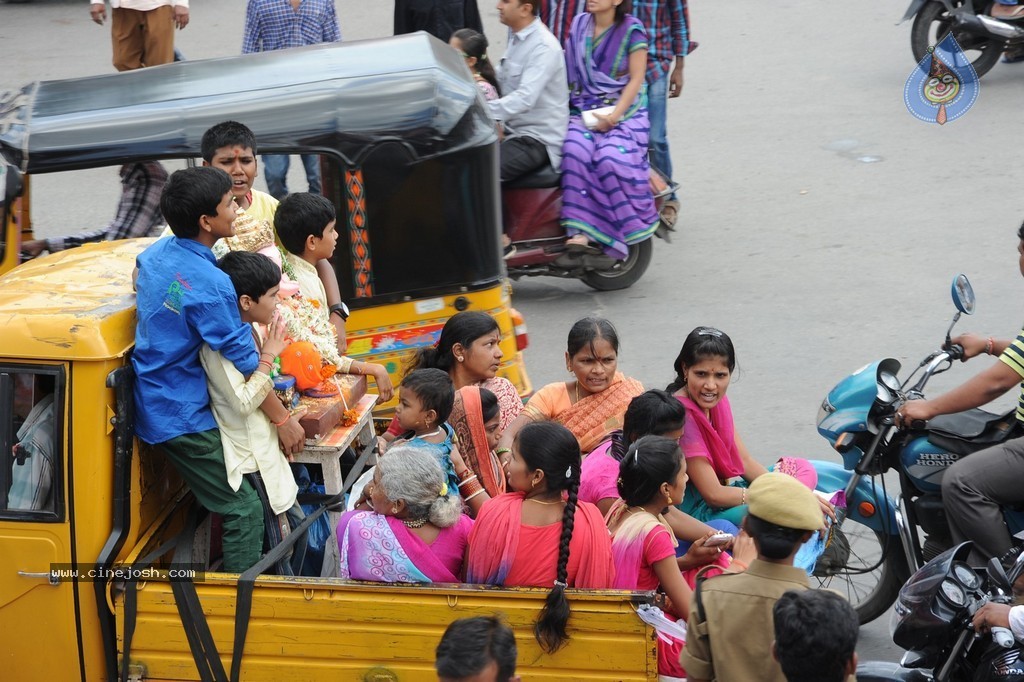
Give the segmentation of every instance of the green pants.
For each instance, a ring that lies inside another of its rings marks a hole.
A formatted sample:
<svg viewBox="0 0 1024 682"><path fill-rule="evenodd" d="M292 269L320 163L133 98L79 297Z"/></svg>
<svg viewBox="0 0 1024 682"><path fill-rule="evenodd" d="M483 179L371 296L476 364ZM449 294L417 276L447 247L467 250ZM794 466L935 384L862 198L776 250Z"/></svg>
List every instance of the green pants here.
<svg viewBox="0 0 1024 682"><path fill-rule="evenodd" d="M228 483L219 429L184 435L156 445L169 458L202 505L211 512L219 513L223 518L223 571L241 574L259 561L263 545L264 522L262 505L255 490L244 478L238 491L233 491Z"/></svg>

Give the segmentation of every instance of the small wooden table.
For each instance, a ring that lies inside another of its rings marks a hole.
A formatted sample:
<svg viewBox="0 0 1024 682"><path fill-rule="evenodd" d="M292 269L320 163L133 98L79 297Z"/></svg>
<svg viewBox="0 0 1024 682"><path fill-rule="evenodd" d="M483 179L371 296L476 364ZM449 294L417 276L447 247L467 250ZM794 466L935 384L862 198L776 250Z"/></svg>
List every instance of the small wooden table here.
<svg viewBox="0 0 1024 682"><path fill-rule="evenodd" d="M361 473L368 467L376 463L375 451L376 435L373 427L372 412L378 396L369 394L362 397L354 407L358 414L357 422L350 426L338 426L321 439L307 439L304 450L293 458L295 462L320 464L322 467L326 494L332 495L350 489ZM331 533L326 544L323 569L325 574L330 570L337 571L337 545L335 533L341 512L328 511ZM357 453L357 460L350 472L347 480L342 479L340 457L351 445Z"/></svg>

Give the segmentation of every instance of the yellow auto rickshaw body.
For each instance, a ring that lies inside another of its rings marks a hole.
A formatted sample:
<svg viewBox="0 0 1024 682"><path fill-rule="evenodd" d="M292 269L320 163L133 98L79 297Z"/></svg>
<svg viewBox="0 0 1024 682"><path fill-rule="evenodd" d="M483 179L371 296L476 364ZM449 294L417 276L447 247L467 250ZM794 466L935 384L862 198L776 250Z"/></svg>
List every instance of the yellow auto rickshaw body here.
<svg viewBox="0 0 1024 682"><path fill-rule="evenodd" d="M141 445L131 435L131 390L128 357L134 341L135 301L130 275L136 256L151 240L132 240L89 245L32 261L0 278L0 406L11 404L11 377L24 372L55 377L54 469L51 498L38 510L0 505L0 638L19 644L0 651L4 679L111 680L125 664L130 680L202 680L169 572L171 560L161 557L134 587L134 604L129 608L125 578L146 554L181 533L195 500L157 450ZM464 616L501 613L517 633L520 675L532 680L657 680L656 637L634 612L651 594L608 591L571 591L570 643L553 655L540 651L531 630L548 591L459 585L397 586L318 578L266 576L256 577L244 644L236 655L239 576L209 571L195 575L192 584L202 609L188 618L200 618L209 630L214 653L226 671L237 654L241 680L434 680L433 651L447 623ZM8 501L9 475L0 475L0 502ZM126 664L126 628L133 632ZM0 432L11 434L10 416Z"/></svg>

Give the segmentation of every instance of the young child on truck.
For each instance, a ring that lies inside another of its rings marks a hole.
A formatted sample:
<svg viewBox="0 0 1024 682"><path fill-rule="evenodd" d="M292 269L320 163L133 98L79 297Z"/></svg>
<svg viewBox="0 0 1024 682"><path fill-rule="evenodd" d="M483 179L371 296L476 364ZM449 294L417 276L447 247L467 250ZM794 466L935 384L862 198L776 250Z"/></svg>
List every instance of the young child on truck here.
<svg viewBox="0 0 1024 682"><path fill-rule="evenodd" d="M218 169L202 167L180 170L171 175L161 195L161 210L175 236L158 240L138 256L136 345L131 359L135 373L136 433L140 440L156 447L170 460L203 506L223 516L224 571L239 573L256 564L261 553L264 529L262 507L254 489L244 481L236 492L228 483L220 434L210 406L209 394L199 358L200 349L205 342L246 375L258 370L259 358L249 325L242 323L231 278L217 268L211 247L217 239L231 236L236 215L229 175ZM274 395L261 405L270 420L279 424L279 436L288 454L302 450L305 432Z"/></svg>
<svg viewBox="0 0 1024 682"><path fill-rule="evenodd" d="M314 301L322 317L335 317L337 305L329 307L324 285L317 268L317 263L330 259L337 245L336 214L334 205L323 196L310 193L294 193L285 198L279 205L274 221L275 230L287 253L285 258L299 284L302 297ZM393 387L388 372L383 365L358 361L342 356L336 370L343 373L368 375L374 378L382 403L390 400L393 394Z"/></svg>
<svg viewBox="0 0 1024 682"><path fill-rule="evenodd" d="M273 385L271 375L274 360L286 346L284 325L276 311L281 277L280 269L267 257L259 253L231 252L219 260L218 266L230 279L237 297L237 304L242 322L250 326L255 343L260 353L258 369L246 378L228 359L205 343L200 352L200 359L206 373L211 405L220 431L228 482L233 490L239 490L245 474L253 475L257 488L262 487L272 514L265 514L265 522L278 525L268 529L276 545L290 530L288 515L295 523L302 518L301 508L296 505L297 486L288 463L278 444L277 428L259 408L260 403L272 393ZM266 339L262 339L254 324L269 325Z"/></svg>

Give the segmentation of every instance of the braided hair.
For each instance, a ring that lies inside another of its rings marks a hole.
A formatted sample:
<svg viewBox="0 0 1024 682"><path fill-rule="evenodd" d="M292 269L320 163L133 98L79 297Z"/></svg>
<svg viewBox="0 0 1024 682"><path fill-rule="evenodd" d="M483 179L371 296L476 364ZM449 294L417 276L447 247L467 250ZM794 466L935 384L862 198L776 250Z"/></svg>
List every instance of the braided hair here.
<svg viewBox="0 0 1024 682"><path fill-rule="evenodd" d="M531 470L541 469L544 473L547 489L552 492L567 490L568 494L563 515L555 582L547 597L534 627L534 634L541 648L548 653L555 653L568 639L566 628L570 612L570 606L565 594L568 579L567 570L580 478L581 453L577 440L569 430L557 423L545 421L527 424L516 436L517 451Z"/></svg>
<svg viewBox="0 0 1024 682"><path fill-rule="evenodd" d="M665 391L653 388L632 399L625 413L622 430L613 435L609 454L618 461L622 461L632 443L642 436L651 435L661 436L682 429L685 421L685 409L681 402Z"/></svg>
<svg viewBox="0 0 1024 682"><path fill-rule="evenodd" d="M725 358L730 374L734 371L736 366L736 358L733 344L729 336L716 328L702 326L694 329L688 334L678 355L673 365L676 375L673 381L664 389L671 393L678 391L686 384L685 372L686 368L708 358L719 357Z"/></svg>

